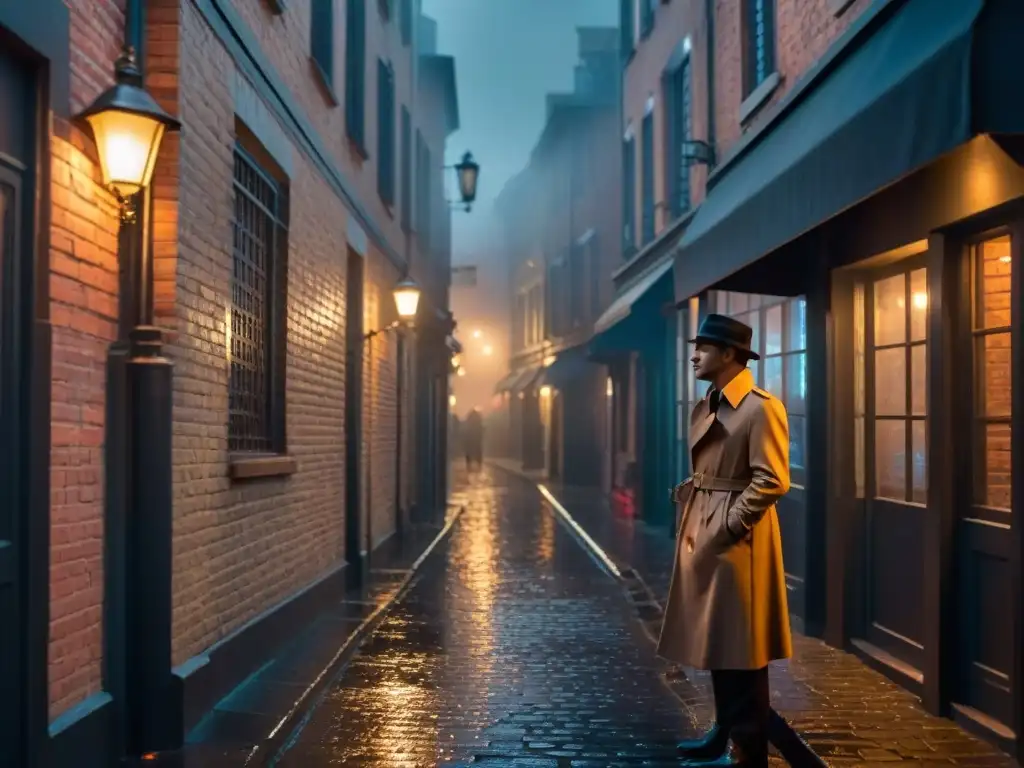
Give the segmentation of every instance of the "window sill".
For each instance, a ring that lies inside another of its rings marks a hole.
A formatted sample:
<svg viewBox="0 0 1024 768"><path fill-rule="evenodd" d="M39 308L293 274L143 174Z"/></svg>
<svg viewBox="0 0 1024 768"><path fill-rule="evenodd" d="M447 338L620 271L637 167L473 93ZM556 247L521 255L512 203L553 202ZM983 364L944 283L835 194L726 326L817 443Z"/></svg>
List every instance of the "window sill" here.
<svg viewBox="0 0 1024 768"><path fill-rule="evenodd" d="M781 83L781 77L777 71L771 74L744 99L740 106L739 117L740 124L744 125L752 119L761 107L765 105L771 96Z"/></svg>
<svg viewBox="0 0 1024 768"><path fill-rule="evenodd" d="M854 0L829 0L829 7L834 17L839 17L853 4Z"/></svg>
<svg viewBox="0 0 1024 768"><path fill-rule="evenodd" d="M310 57L310 63L314 74L314 78L318 83L320 87L331 106L337 107L340 103L335 92L330 78L315 58Z"/></svg>
<svg viewBox="0 0 1024 768"><path fill-rule="evenodd" d="M229 457L229 475L232 480L245 480L262 478L290 476L297 471L297 462L294 457L284 454L236 454Z"/></svg>
<svg viewBox="0 0 1024 768"><path fill-rule="evenodd" d="M346 133L350 150L363 160L361 161L365 161L369 159L369 155L362 141L353 136L352 131L348 129Z"/></svg>

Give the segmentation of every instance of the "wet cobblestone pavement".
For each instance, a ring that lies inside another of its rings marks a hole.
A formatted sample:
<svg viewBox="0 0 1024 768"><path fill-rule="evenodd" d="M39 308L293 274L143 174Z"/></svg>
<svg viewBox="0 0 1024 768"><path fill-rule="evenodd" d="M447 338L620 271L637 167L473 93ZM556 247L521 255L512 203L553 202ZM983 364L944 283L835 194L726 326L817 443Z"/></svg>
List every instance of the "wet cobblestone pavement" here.
<svg viewBox="0 0 1024 768"><path fill-rule="evenodd" d="M658 660L618 582L609 577L543 503L535 488L517 479L484 471L462 493L467 508L443 550L426 564L409 591L328 690L276 765L291 768L348 765L415 766L481 764L520 766L565 766L676 765L674 743L694 730L679 700L661 680L666 667Z"/></svg>
<svg viewBox="0 0 1024 768"><path fill-rule="evenodd" d="M953 721L931 715L922 707L919 698L865 665L856 656L799 633L794 633L794 658L771 665L770 676L773 705L827 762L834 766L882 766L900 762L917 766L1013 767L1019 765L1006 754L963 730ZM646 643L652 647L660 630L662 606L668 591L675 544L665 531L613 512L606 497L596 489L562 488L550 483L549 490L572 517L626 574L625 587L632 597L636 613L646 629ZM706 672L669 668L668 680L687 709L689 719L706 728L713 716L710 677ZM773 765L786 765L780 758L773 756ZM629 577L633 568L640 579Z"/></svg>

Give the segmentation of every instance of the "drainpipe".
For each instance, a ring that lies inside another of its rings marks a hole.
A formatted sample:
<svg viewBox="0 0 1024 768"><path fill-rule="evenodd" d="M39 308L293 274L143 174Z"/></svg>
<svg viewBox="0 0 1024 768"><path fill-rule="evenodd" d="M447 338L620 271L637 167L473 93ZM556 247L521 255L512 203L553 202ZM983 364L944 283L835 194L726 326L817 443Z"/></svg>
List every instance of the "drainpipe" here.
<svg viewBox="0 0 1024 768"><path fill-rule="evenodd" d="M706 44L707 96L707 142L712 149L712 158L716 153L715 84L715 0L705 0ZM709 165L709 173L713 166Z"/></svg>

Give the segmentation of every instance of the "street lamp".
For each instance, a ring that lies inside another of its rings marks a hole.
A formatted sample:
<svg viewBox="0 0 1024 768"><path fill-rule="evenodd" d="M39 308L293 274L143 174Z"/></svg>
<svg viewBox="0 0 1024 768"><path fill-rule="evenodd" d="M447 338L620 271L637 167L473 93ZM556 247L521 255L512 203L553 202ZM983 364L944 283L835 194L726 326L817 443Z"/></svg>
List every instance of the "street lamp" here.
<svg viewBox="0 0 1024 768"><path fill-rule="evenodd" d="M406 322L411 322L416 316L421 293L419 287L410 278L405 278L397 284L393 290L393 294L399 319Z"/></svg>
<svg viewBox="0 0 1024 768"><path fill-rule="evenodd" d="M471 153L467 151L463 156L460 162L452 166L457 174L460 197L459 205L464 206L464 210L469 212L476 197L478 180L480 168L479 164L474 161Z"/></svg>
<svg viewBox="0 0 1024 768"><path fill-rule="evenodd" d="M122 221L131 222L136 212L127 200L150 184L163 136L167 130L176 131L180 129L180 122L164 111L142 86L142 76L137 65L133 48L128 45L115 62L115 84L102 93L93 103L78 115L77 119L91 128L95 141L104 184L114 192L121 206Z"/></svg>
<svg viewBox="0 0 1024 768"><path fill-rule="evenodd" d="M172 364L162 353L163 330L155 323L153 300L152 205L147 189L152 179L164 134L180 130L180 122L162 109L144 88L143 75L132 45L126 45L114 65L115 82L74 119L94 136L103 183L115 194L119 205L118 261L122 262L118 336L109 349L108 386L113 404L107 424L105 459L112 511L108 519L107 546L110 580L120 588L105 606L122 652L112 663L113 695L132 716L125 726L125 750L130 757L179 748L181 731L174 726L171 632L167 631L173 611L172 574L173 491L172 418ZM128 2L128 29L141 4Z"/></svg>

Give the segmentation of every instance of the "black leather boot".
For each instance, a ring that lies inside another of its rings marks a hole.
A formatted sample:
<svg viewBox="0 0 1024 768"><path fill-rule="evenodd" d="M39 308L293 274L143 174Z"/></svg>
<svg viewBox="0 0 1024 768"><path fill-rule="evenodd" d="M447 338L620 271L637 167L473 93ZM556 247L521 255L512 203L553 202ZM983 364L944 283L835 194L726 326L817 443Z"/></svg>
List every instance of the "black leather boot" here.
<svg viewBox="0 0 1024 768"><path fill-rule="evenodd" d="M773 708L769 713L768 732L769 740L776 748L785 760L794 768L828 768L828 764L816 754L813 750L803 739Z"/></svg>
<svg viewBox="0 0 1024 768"><path fill-rule="evenodd" d="M688 768L768 768L768 760L767 751L758 750L757 755L746 752L736 744L729 744L722 755L716 758L703 760L697 759L688 759L683 761L682 765Z"/></svg>
<svg viewBox="0 0 1024 768"><path fill-rule="evenodd" d="M677 747L680 757L695 760L714 760L723 756L726 752L728 745L728 732L721 728L716 722L703 736L697 739L681 741Z"/></svg>

